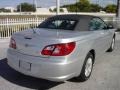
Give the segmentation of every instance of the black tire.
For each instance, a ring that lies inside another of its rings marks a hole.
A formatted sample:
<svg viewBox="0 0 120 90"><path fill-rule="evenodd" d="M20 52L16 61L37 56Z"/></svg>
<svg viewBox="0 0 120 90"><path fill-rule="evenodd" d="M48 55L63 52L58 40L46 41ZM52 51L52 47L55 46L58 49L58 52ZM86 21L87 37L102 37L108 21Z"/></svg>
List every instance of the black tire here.
<svg viewBox="0 0 120 90"><path fill-rule="evenodd" d="M86 57L80 74L77 78L76 76L76 79L82 82L86 81L87 80L88 80L91 75L93 67L93 64L94 58L93 54L89 52ZM89 74L90 75L86 75L86 66L89 59L90 57L92 62L91 70Z"/></svg>
<svg viewBox="0 0 120 90"><path fill-rule="evenodd" d="M115 46L115 37L113 37L110 47L107 51L108 52L112 52L114 50Z"/></svg>

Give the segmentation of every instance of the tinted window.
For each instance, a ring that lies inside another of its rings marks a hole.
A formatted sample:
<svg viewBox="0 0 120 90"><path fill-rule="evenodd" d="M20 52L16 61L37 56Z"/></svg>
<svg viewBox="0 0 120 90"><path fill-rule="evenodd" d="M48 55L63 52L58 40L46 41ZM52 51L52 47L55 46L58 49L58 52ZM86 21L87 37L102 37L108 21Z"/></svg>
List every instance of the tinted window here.
<svg viewBox="0 0 120 90"><path fill-rule="evenodd" d="M90 30L102 30L107 28L107 24L106 26L105 22L98 18L95 18L91 20L89 26Z"/></svg>
<svg viewBox="0 0 120 90"><path fill-rule="evenodd" d="M48 20L50 19L47 20L38 26L38 28L42 28L55 29L59 29L70 30L74 30L75 26L76 26L77 22L76 20Z"/></svg>

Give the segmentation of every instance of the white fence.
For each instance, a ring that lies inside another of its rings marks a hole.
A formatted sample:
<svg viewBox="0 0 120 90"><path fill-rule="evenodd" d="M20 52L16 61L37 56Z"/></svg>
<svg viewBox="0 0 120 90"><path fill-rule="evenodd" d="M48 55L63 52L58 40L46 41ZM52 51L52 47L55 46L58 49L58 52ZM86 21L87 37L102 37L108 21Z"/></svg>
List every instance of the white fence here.
<svg viewBox="0 0 120 90"><path fill-rule="evenodd" d="M12 19L8 18L4 19L0 19L0 38L9 38L13 33L17 32L30 28L34 28L38 26L42 21L46 19L47 18L41 17L43 18L16 18Z"/></svg>
<svg viewBox="0 0 120 90"><path fill-rule="evenodd" d="M9 38L13 33L17 32L30 28L34 28L38 26L38 24L39 24L48 17L52 15L54 14L51 14L51 15L47 15L47 17L45 17L41 16L43 17L38 16L40 17L28 18L13 18L15 19L8 18L0 19L0 38L2 39ZM100 15L99 13L97 14L96 15L99 16L100 16L106 20L104 21L115 21L115 15L113 14L104 14ZM87 13L89 14L83 14L86 15L95 15L94 12L93 14Z"/></svg>

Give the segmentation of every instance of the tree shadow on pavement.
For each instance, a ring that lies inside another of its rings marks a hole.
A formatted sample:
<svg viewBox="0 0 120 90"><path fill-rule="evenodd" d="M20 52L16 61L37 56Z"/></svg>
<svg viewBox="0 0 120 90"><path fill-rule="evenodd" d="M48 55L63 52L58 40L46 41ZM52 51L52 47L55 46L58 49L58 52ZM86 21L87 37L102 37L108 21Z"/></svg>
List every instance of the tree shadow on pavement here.
<svg viewBox="0 0 120 90"><path fill-rule="evenodd" d="M0 60L0 76L8 81L12 83L20 86L25 87L32 89L43 90L47 90L58 85L62 84L63 83L59 83L45 80L31 77L30 76L26 76L22 74L21 74L18 72L9 67L7 63L7 59L2 59L4 60Z"/></svg>

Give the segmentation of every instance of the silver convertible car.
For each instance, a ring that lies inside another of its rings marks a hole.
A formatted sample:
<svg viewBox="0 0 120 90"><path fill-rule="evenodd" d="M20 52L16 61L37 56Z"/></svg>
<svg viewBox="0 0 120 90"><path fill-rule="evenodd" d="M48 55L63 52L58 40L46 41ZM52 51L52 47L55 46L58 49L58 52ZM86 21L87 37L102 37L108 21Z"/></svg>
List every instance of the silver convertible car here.
<svg viewBox="0 0 120 90"><path fill-rule="evenodd" d="M86 81L90 77L95 61L100 56L105 52L108 51L110 52L114 50L115 42L115 29L112 27L108 25L100 18L95 16L83 15L56 15L58 16L54 16L47 19L43 22L36 28L23 31L13 34L11 38L9 48L7 54L8 63L10 67L23 74L35 77L49 80L58 82L65 81L74 77L75 78L79 81L79 80Z"/></svg>

